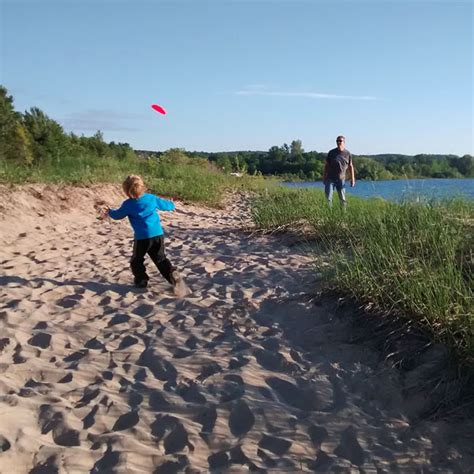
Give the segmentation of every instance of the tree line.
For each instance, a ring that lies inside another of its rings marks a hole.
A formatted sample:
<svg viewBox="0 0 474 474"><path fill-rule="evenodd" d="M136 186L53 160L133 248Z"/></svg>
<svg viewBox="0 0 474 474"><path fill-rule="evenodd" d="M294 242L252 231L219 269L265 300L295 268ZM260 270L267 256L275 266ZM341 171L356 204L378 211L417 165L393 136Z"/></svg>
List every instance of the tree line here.
<svg viewBox="0 0 474 474"><path fill-rule="evenodd" d="M59 160L63 156L71 157L88 155L100 159L111 157L122 159L134 158L135 156L173 161L187 157L208 161L224 172L247 173L253 175L272 175L290 179L318 180L322 178L326 153L314 151L304 152L301 140L293 140L290 145L273 146L267 151L201 152L191 152L180 149L173 149L162 152L139 150L135 151L128 143L106 143L100 130L91 137L79 136L73 133L66 133L61 125L36 107L22 113L15 111L13 101L6 88L0 85L0 161L4 160L26 167L40 165L49 161ZM376 180L387 179L428 177L441 178L455 178L474 177L474 158L470 155L459 156L453 155L433 155L423 154L412 156L397 154L383 154L370 156L354 155L354 162L358 179Z"/></svg>
<svg viewBox="0 0 474 474"><path fill-rule="evenodd" d="M135 157L135 152L128 143L106 143L103 138L103 134L99 131L90 137L80 136L73 133L65 133L62 126L36 107L22 113L15 111L13 97L9 95L7 89L0 85L0 161L5 161L27 167L44 164L57 160L64 156L91 156L100 159L108 156L120 159Z"/></svg>
<svg viewBox="0 0 474 474"><path fill-rule="evenodd" d="M181 151L191 157L206 159L225 172L247 173L254 175L270 175L282 177L286 179L317 180L322 179L327 152L303 151L301 140L293 140L290 145L274 146L267 151L198 152ZM381 154L379 155L353 155L357 179L374 180L380 180L420 178L474 178L474 157L467 154L461 157L456 155L428 154L409 155L395 154ZM144 156L152 156L159 159L164 153L141 150L138 153Z"/></svg>
<svg viewBox="0 0 474 474"><path fill-rule="evenodd" d="M267 151L243 151L214 153L196 152L188 154L206 158L225 171L246 172L252 174L277 175L292 179L318 180L322 178L327 152L303 151L301 140L293 140L290 145L274 146ZM461 157L456 155L428 154L419 154L414 156L398 154L383 154L379 155L353 155L357 179L378 180L408 178L461 178L474 177L474 157L467 154Z"/></svg>

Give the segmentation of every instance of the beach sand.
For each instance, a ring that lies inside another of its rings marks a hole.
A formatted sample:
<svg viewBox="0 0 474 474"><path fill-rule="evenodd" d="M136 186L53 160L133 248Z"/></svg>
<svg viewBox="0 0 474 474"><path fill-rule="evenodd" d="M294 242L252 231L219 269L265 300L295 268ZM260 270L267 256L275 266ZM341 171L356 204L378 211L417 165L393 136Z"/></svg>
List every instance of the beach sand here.
<svg viewBox="0 0 474 474"><path fill-rule="evenodd" d="M248 211L240 200L231 200L223 211L177 202L177 212L161 214L167 237L168 258L181 270L193 294L178 299L150 261L147 266L151 279L147 290L134 289L129 266L133 239L128 221L97 220L93 204L103 199L117 206L123 198L117 186L81 188L28 185L15 189L0 187L1 238L0 247L0 473L68 473L279 472L316 471L339 472L471 472L474 465L473 422L418 419L429 393L407 398L406 379L367 344L351 342L351 318L339 316L335 305L318 303L313 297L319 283L306 248L272 236L256 235L242 229L248 225Z"/></svg>

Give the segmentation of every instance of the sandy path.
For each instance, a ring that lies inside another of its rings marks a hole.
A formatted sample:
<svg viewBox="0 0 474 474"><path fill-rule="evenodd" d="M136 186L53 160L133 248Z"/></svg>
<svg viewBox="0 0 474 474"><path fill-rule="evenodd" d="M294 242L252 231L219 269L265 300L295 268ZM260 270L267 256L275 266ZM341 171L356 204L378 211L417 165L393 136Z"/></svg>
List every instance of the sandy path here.
<svg viewBox="0 0 474 474"><path fill-rule="evenodd" d="M473 441L462 434L459 427L442 421L410 423L416 407L404 399L404 387L398 372L384 363L376 352L364 346L349 343L350 324L334 314L330 307L314 305L308 297L315 284L310 258L298 247L287 247L274 238L249 236L240 230L241 218L237 204L222 212L178 203L178 212L162 215L168 238L168 253L172 262L179 266L194 294L180 301L149 261L151 282L147 291L132 289L128 266L131 244L128 222L96 222L92 208L94 191L64 190L58 197L39 186L15 192L16 218L10 196L3 188L0 311L0 473L58 473L107 472L134 473L280 471L381 472L468 472L474 464ZM122 197L112 186L100 195L118 204Z"/></svg>

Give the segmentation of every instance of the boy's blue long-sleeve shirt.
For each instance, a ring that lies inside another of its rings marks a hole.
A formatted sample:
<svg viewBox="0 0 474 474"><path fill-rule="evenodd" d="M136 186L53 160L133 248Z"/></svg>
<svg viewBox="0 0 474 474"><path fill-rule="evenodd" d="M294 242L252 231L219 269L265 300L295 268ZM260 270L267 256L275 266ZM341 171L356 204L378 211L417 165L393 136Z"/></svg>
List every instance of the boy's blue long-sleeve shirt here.
<svg viewBox="0 0 474 474"><path fill-rule="evenodd" d="M108 214L112 219L119 220L127 216L134 231L136 241L139 240L163 235L163 230L157 210L166 211L171 211L175 209L174 203L168 200L162 199L152 194L146 193L136 200L131 198L124 201L119 209L111 209Z"/></svg>

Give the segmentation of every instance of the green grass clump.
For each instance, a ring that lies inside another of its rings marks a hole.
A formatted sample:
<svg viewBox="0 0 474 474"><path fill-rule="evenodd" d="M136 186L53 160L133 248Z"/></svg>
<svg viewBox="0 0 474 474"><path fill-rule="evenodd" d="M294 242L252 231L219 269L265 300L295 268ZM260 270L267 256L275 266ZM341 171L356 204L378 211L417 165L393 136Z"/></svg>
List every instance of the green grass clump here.
<svg viewBox="0 0 474 474"><path fill-rule="evenodd" d="M140 174L153 192L165 196L206 204L212 206L219 206L223 201L224 196L229 192L241 190L246 191L257 191L269 185L262 177L244 176L239 179L222 173L206 160L194 158L188 158L183 154L178 162L167 159L160 160L154 159L140 159L134 155L129 156L122 159L110 156L99 157L95 155L81 154L74 156L64 156L29 165L22 164L0 160L0 182L17 184L32 183L48 183L78 185L89 185L99 183L113 183L120 184L128 174Z"/></svg>
<svg viewBox="0 0 474 474"><path fill-rule="evenodd" d="M255 201L252 214L258 227L267 230L290 226L303 218L310 226L312 234L323 242L328 250L333 264L328 276L333 286L360 301L369 302L384 311L409 317L431 330L435 339L445 342L456 349L464 359L474 363L473 253L474 205L470 201L456 200L421 204L408 202L398 204L376 199L363 200L351 197L346 213L338 207L337 199L333 209L329 208L321 191L315 190L295 190L281 189L260 197Z"/></svg>
<svg viewBox="0 0 474 474"><path fill-rule="evenodd" d="M30 165L0 160L0 182L17 184L32 183L48 183L82 185L86 185L103 182L118 182L129 174L141 166L136 158L119 159L112 157L103 157L99 159L96 155L83 153L75 156L64 156L56 158L50 158L41 162Z"/></svg>

